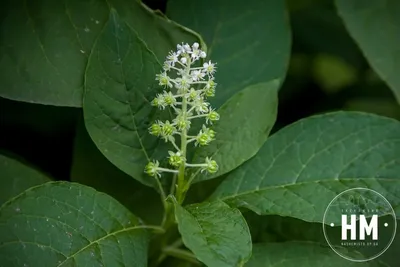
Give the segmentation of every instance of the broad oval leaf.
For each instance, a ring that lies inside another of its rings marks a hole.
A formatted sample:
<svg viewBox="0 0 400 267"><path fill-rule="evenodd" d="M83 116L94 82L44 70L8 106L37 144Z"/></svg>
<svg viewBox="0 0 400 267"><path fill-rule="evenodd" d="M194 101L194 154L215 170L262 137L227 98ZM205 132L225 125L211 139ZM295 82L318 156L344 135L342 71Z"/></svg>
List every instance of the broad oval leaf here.
<svg viewBox="0 0 400 267"><path fill-rule="evenodd" d="M312 266L335 267L340 266L353 267L357 267L361 266L366 267L373 267L384 266L374 261L361 263L359 262L353 262L340 257L328 246L324 246L318 243L308 242L281 242L279 243L262 243L254 245L251 259L244 265L247 267L307 267Z"/></svg>
<svg viewBox="0 0 400 267"><path fill-rule="evenodd" d="M206 202L199 204L194 204L186 207L182 207L175 202L175 214L178 225L179 232L181 233L183 242L195 255L198 259L210 267L225 267L240 266L250 258L252 247L251 238L249 230L245 220L239 210L230 207L222 201L217 201L213 202Z"/></svg>
<svg viewBox="0 0 400 267"><path fill-rule="evenodd" d="M89 187L74 183L60 182L50 182L27 190L15 198L5 203L0 209L0 262L6 266L117 266L121 264L125 266L147 266L148 233L140 224L140 220L114 199Z"/></svg>
<svg viewBox="0 0 400 267"><path fill-rule="evenodd" d="M172 46L184 40L191 40L202 41L196 34L155 13L136 0L84 0L55 1L43 0L32 0L22 1L6 0L2 5L0 12L2 19L0 26L2 33L0 41L0 96L14 100L51 105L81 107L82 103L83 82L86 65L94 44L106 23L112 8L116 9L127 23L134 28L146 42L149 48L153 50L159 60L163 60Z"/></svg>
<svg viewBox="0 0 400 267"><path fill-rule="evenodd" d="M203 163L206 157L211 157L216 160L219 166L219 170L214 174L200 174L195 181L201 181L211 179L224 174L234 169L250 158L255 155L266 140L276 120L278 103L277 94L279 86L279 81L275 80L268 83L264 83L250 86L242 91L237 93L224 104L218 111L221 118L212 129L216 131L216 140L204 147L199 147L196 151L193 160L197 163Z"/></svg>
<svg viewBox="0 0 400 267"><path fill-rule="evenodd" d="M171 0L167 4L166 14L171 18L201 34L208 46L208 58L217 63L216 83L218 83L216 97L210 100L214 107L219 107L236 93L251 85L278 79L282 82L285 76L290 55L291 36L286 14L284 1L230 0L228 6L224 0L205 0L201 1Z"/></svg>
<svg viewBox="0 0 400 267"><path fill-rule="evenodd" d="M217 189L211 198L225 200L228 204L238 207L245 207L259 214L274 214L293 217L308 221L321 222L326 208L330 201L338 194L347 189L357 187L366 187L377 191L386 197L399 215L400 175L400 122L395 120L371 114L355 112L333 112L304 119L286 127L269 138L256 156L231 173Z"/></svg>
<svg viewBox="0 0 400 267"><path fill-rule="evenodd" d="M157 93L163 89L156 83L155 77L161 67L157 58L137 32L121 19L117 12L113 11L102 33L96 43L89 61L86 73L84 104L83 104L85 124L90 136L103 154L120 169L144 184L151 185L155 183L154 178L144 173L144 168L148 161L165 157L167 143L149 134L148 130L150 122L167 116L169 112L156 110L150 103Z"/></svg>
<svg viewBox="0 0 400 267"><path fill-rule="evenodd" d="M400 18L398 15L400 11L400 3L396 0L373 0L369 1L357 0L336 0L336 5L339 14L342 18L349 32L361 49L371 66L389 86L393 91L400 104L400 79L398 72L400 65L400 50L399 46L400 42Z"/></svg>
<svg viewBox="0 0 400 267"><path fill-rule="evenodd" d="M38 185L45 183L50 181L49 177L33 168L28 166L17 160L0 154L0 206L9 199L19 194L29 188Z"/></svg>

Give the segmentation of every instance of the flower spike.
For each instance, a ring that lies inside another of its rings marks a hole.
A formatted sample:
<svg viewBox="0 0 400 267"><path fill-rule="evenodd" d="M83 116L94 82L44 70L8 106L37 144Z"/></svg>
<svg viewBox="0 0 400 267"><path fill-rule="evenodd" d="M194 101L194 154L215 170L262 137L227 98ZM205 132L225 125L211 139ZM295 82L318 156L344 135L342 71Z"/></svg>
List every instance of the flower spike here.
<svg viewBox="0 0 400 267"><path fill-rule="evenodd" d="M159 94L151 101L151 105L161 110L169 109L176 117L169 121L155 121L149 128L149 133L154 136L164 139L165 142L170 142L175 150L173 151L168 151L168 161L172 169L161 168L158 161L153 161L148 163L145 168L145 172L151 176L160 177L162 172L168 172L177 173L186 167L200 168L201 172L206 171L210 173L214 173L219 170L217 163L213 160L207 157L205 162L201 163L186 163L186 146L192 142L196 146L203 146L207 145L215 139L215 131L205 126L212 124L220 119L220 115L215 110L211 108L208 98L215 96L215 89L217 85L214 78L217 68L215 62L203 60L207 57L206 52L202 50L200 44L196 42L191 45L185 43L177 44L175 51L170 51L166 57L161 73L157 74L155 78L160 86L164 88L163 92ZM205 123L197 134L193 135L189 135L193 119L199 118L205 119ZM179 147L174 140L182 141ZM176 140L175 136L181 137Z"/></svg>

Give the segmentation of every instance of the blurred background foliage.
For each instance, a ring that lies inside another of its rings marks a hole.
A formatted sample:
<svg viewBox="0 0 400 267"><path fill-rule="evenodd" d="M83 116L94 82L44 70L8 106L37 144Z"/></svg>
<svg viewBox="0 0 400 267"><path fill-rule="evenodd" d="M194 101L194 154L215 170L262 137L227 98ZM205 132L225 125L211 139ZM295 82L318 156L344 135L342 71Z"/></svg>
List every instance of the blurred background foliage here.
<svg viewBox="0 0 400 267"><path fill-rule="evenodd" d="M274 132L285 126L302 118L315 114L339 110L363 111L400 119L400 109L392 92L370 67L360 50L347 32L336 10L332 0L287 0L288 14L292 32L292 52L290 64L286 79L279 93L279 110ZM92 186L113 196L139 216L149 223L157 223L160 219L162 208L157 194L153 189L143 186L110 163L98 150L87 134L82 121L82 110L77 108L58 107L26 103L0 98L0 150L8 155L12 155L17 159L28 162L55 179L75 181ZM205 198L222 179L221 178L194 185L189 194L188 202L200 201ZM153 9L165 12L166 1L156 0L142 1ZM267 236L262 239L280 240L278 236ZM146 206L133 205L141 201L146 201ZM273 228L283 223L277 222Z"/></svg>
<svg viewBox="0 0 400 267"><path fill-rule="evenodd" d="M310 115L338 110L364 111L400 119L400 109L391 91L369 66L361 51L347 32L336 10L332 0L287 0L288 16L292 32L292 54L286 79L279 93L279 110L274 132L288 124ZM115 167L97 150L83 126L81 109L32 104L0 98L1 130L0 149L22 160L28 161L42 171L59 180L72 180L93 186L114 196L127 206L133 208L132 203L143 194L156 196L154 190L144 187ZM221 178L193 187L191 201L196 201L205 197ZM147 0L143 2L153 9L165 12L166 0ZM146 219L153 216L146 210L134 212ZM122 194L126 187L118 186L122 182L130 184L130 190Z"/></svg>

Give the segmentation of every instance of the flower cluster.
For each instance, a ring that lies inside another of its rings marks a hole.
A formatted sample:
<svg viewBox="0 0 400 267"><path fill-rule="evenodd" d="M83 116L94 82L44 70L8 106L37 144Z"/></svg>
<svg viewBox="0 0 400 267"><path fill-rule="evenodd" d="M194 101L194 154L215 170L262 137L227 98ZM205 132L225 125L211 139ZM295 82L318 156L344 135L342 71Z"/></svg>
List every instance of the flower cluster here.
<svg viewBox="0 0 400 267"><path fill-rule="evenodd" d="M205 163L191 164L186 161L186 145L193 142L195 146L204 146L209 144L215 137L216 132L209 128L214 122L219 120L220 116L210 105L207 99L214 96L217 84L214 80L214 75L216 71L216 64L210 61L206 62L199 66L199 62L206 58L206 53L201 50L198 42L191 45L182 43L177 45L177 50L169 53L163 65L163 71L156 75L156 79L164 89L163 93L157 94L150 104L164 111L168 106L175 113L176 117L171 121L155 121L149 129L150 134L157 136L170 143L174 146L175 151L168 151L169 155L168 160L173 169L161 168L158 161L149 162L146 166L145 171L148 175L160 177L162 172L170 172L177 173L180 166L201 168L201 171L207 171L214 174L218 169L216 161L206 157ZM199 118L205 118L205 123L196 135L189 135L188 133L191 127L191 121ZM175 140L175 136L180 136L181 143L179 147Z"/></svg>

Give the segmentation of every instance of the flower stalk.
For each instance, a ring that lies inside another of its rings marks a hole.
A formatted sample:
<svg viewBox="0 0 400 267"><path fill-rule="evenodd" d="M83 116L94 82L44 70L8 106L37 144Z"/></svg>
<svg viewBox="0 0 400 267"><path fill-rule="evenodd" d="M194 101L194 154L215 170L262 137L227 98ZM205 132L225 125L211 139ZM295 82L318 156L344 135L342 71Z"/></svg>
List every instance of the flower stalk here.
<svg viewBox="0 0 400 267"><path fill-rule="evenodd" d="M185 174L186 168L200 168L200 171L206 171L210 173L215 173L218 169L218 165L215 161L207 157L205 162L193 163L187 163L187 153L188 145L192 143L196 146L203 146L207 145L214 140L216 133L207 126L219 120L220 116L210 105L207 99L215 95L215 90L216 84L214 80L214 74L216 71L215 63L208 61L201 66L197 66L200 60L206 58L206 53L201 50L198 43L191 45L183 43L177 46L177 50L169 53L163 65L163 71L156 75L156 79L159 83L165 89L162 94L157 94L151 104L161 110L168 108L177 116L171 121L155 121L149 129L150 134L154 135L172 144L172 150L168 151L168 162L171 168L160 167L157 160L148 163L145 168L145 172L159 180L164 172L174 173L177 177L175 195L178 203L182 203L186 192L190 186L185 178ZM190 134L191 120L205 119L205 123L196 135ZM176 137L180 139L180 146L176 142ZM203 88L200 89L194 89L199 86Z"/></svg>

